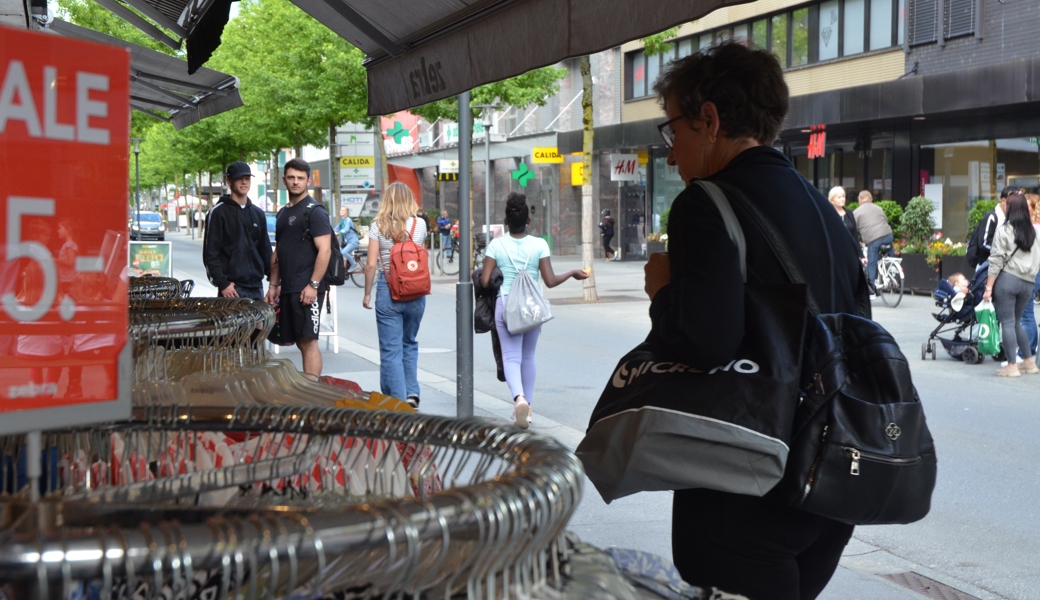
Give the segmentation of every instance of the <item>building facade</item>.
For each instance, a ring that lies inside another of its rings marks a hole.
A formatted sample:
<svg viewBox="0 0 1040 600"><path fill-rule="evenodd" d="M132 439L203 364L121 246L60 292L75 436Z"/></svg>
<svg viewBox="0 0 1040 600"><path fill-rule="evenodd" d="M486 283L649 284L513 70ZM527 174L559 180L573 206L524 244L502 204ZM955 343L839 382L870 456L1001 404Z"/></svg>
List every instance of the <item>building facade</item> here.
<svg viewBox="0 0 1040 600"><path fill-rule="evenodd" d="M622 241L634 256L646 234L659 230L661 216L683 185L665 163L667 153L656 129L664 114L653 93L653 83L668 61L727 39L772 50L780 59L792 97L791 110L776 145L824 193L837 184L845 188L851 199L860 190L869 190L879 199L892 199L904 205L914 196L925 195L936 205L935 220L947 237L965 239L967 212L979 198L995 198L1005 183L1034 189L1040 182L1040 118L1040 50L1040 3L979 0L831 0L808 2L761 0L753 3L721 9L696 22L681 27L669 54L647 57L640 41L622 45L621 120L616 124L596 128L596 146L600 155L634 152L647 157L640 182L627 182L619 193L622 220L632 226ZM565 153L580 149L581 131L561 132L558 147Z"/></svg>

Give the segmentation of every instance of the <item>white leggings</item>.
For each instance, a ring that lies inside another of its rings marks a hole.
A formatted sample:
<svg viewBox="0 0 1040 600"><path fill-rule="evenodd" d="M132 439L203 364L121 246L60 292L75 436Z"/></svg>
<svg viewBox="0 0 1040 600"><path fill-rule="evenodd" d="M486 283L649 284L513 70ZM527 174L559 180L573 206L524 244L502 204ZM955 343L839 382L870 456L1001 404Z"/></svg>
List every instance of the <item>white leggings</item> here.
<svg viewBox="0 0 1040 600"><path fill-rule="evenodd" d="M496 299L495 321L496 328L499 336L502 354L504 374L511 393L512 398L522 394L530 404L533 400L533 396L537 371L535 363L535 352L541 329L540 326L525 333L514 335L509 333L504 321L504 303L507 296L501 296Z"/></svg>

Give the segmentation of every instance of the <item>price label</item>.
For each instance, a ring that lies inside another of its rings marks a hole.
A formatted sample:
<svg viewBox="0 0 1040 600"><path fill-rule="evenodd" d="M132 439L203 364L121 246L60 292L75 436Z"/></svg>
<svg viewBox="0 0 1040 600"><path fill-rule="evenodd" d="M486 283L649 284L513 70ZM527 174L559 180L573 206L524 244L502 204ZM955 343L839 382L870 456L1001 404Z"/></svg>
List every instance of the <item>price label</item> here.
<svg viewBox="0 0 1040 600"><path fill-rule="evenodd" d="M127 50L22 30L4 28L0 36L0 162L6 174L0 180L0 410L0 433L116 419L128 404L128 390L120 369L127 364L126 337L128 311L126 282L128 201L129 56Z"/></svg>

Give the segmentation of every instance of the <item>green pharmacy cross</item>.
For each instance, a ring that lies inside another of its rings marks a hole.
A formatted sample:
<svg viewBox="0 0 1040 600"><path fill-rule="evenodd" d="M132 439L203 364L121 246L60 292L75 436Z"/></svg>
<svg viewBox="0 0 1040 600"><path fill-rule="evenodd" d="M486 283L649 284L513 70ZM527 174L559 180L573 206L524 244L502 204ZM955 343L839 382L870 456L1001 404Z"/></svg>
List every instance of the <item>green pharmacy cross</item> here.
<svg viewBox="0 0 1040 600"><path fill-rule="evenodd" d="M386 130L386 135L393 138L396 144L400 144L403 136L407 135L408 132L403 126L400 122L395 121L393 128Z"/></svg>
<svg viewBox="0 0 1040 600"><path fill-rule="evenodd" d="M521 163L516 171L512 171L511 174L512 178L517 180L521 187L526 187L529 181L534 178L534 173L530 169L526 163Z"/></svg>

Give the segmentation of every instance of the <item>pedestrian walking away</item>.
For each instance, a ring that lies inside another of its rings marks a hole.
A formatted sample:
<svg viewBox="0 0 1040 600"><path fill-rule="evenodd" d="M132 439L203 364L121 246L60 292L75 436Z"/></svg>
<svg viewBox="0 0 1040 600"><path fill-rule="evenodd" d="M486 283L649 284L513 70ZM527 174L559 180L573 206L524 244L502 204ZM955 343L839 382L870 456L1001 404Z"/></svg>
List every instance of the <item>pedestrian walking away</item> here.
<svg viewBox="0 0 1040 600"><path fill-rule="evenodd" d="M992 210L983 215L968 241L968 246L966 252L966 259L971 269L976 269L983 263L987 261L992 249L993 240L998 227L1004 224L1006 217L1006 206L1007 198L1012 194L1018 192L1018 188L1006 186L1001 191L998 205Z"/></svg>
<svg viewBox="0 0 1040 600"><path fill-rule="evenodd" d="M405 401L416 409L420 406L421 392L418 380L418 347L417 336L426 305L425 296L406 301L397 301L392 298L387 278L390 267L390 254L395 242L403 242L409 238L409 232L414 243L422 245L426 237L426 222L417 216L417 205L409 188L402 183L393 183L386 190L377 215L370 226L368 260L365 268L364 309L375 309L380 357L380 387L382 393ZM371 298L373 286L377 289L374 307Z"/></svg>
<svg viewBox="0 0 1040 600"><path fill-rule="evenodd" d="M271 286L268 291L267 302L281 306L278 324L283 343L296 345L302 354L303 372L317 376L321 374L323 363L318 343L321 309L327 289L325 276L331 255L332 224L328 214L324 207L308 195L308 188L311 183L311 167L305 160L295 158L285 163L283 179L288 195L288 204L279 210L276 221L276 242L271 265Z"/></svg>
<svg viewBox="0 0 1040 600"><path fill-rule="evenodd" d="M739 192L771 220L788 245L822 311L858 314L856 298L866 293L858 252L835 210L772 144L789 108L789 93L780 64L773 54L734 43L725 43L672 62L654 87L668 116L658 128L669 150L667 159L688 186L670 206L669 253L653 253L645 267L645 289L650 297L651 339L683 363L706 373L734 361L745 332L745 289L737 246L730 238L721 214L702 186L690 184L700 178ZM673 559L684 580L697 586L768 600L812 600L827 586L854 526L791 508L783 500L702 489L687 489L674 492L672 522ZM736 214L746 238L746 277L769 284L789 282L764 236L747 214Z"/></svg>
<svg viewBox="0 0 1040 600"><path fill-rule="evenodd" d="M1004 377L1019 377L1021 373L1034 374L1040 373L1030 349L1029 339L1021 323L1023 314L1027 307L1032 307L1034 282L1040 269L1040 239L1031 222L1026 197L1020 193L1013 193L1006 200L1006 222L996 229L989 258L988 278L983 296L984 301L993 301L1001 328L1001 345L1009 364L997 370L996 375ZM1022 363L1016 365L1015 358L1021 351Z"/></svg>
<svg viewBox="0 0 1040 600"><path fill-rule="evenodd" d="M501 271L503 278L495 305L495 326L501 346L504 372L514 406L513 416L518 427L526 429L530 422L536 376L535 352L542 326L520 334L511 334L505 324L504 307L520 267L526 270L536 284L540 281L547 287L553 288L572 278L579 280L587 279L590 274L578 268L558 276L552 269L548 244L541 238L528 235L527 228L530 222L530 214L525 195L513 192L506 198L505 225L509 234L492 240L487 248L481 276L481 286L488 287L496 267Z"/></svg>
<svg viewBox="0 0 1040 600"><path fill-rule="evenodd" d="M359 237L352 219L346 206L341 206L340 211L340 221L335 230L341 242L342 253L348 264L348 271L352 271L356 268L357 264L353 257L352 253L357 249L360 243Z"/></svg>
<svg viewBox="0 0 1040 600"><path fill-rule="evenodd" d="M602 217L599 226L601 233L601 238L602 244L605 254L606 261L616 260L616 255L613 249L611 248L610 243L615 234L615 228L616 220L612 217L609 209L604 209L601 213Z"/></svg>
<svg viewBox="0 0 1040 600"><path fill-rule="evenodd" d="M879 250L882 245L893 244L893 233L883 210L874 203L872 193L864 189L859 195L860 206L853 212L860 237L867 248L867 259L868 281L872 291L872 300L876 293L874 286L877 276L877 266L879 259Z"/></svg>
<svg viewBox="0 0 1040 600"><path fill-rule="evenodd" d="M203 241L203 259L208 279L217 289L220 297L264 300L263 279L270 276L272 251L268 234L266 217L263 210L248 198L253 176L249 166L243 161L231 163L226 173L226 180L230 188L230 194L222 196L206 217L207 224Z"/></svg>
<svg viewBox="0 0 1040 600"><path fill-rule="evenodd" d="M1040 273L1038 273L1033 285L1033 294L1034 302L1027 305L1021 319L1021 324L1025 331L1029 342L1030 353L1035 357L1038 350L1038 329L1035 314L1035 300L1040 289ZM1028 203L1030 216L1034 228L1040 236L1040 195L1028 193L1025 195Z"/></svg>
<svg viewBox="0 0 1040 600"><path fill-rule="evenodd" d="M451 251L451 221L446 210L442 210L439 217L436 222L440 236L440 248L447 252L448 259L452 258Z"/></svg>

